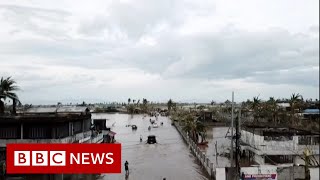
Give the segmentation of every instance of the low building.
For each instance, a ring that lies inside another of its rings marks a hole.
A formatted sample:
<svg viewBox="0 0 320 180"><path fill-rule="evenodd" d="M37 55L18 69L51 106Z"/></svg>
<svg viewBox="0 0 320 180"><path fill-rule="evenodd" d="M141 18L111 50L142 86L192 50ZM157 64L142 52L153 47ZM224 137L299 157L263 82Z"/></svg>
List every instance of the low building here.
<svg viewBox="0 0 320 180"><path fill-rule="evenodd" d="M198 114L199 116L198 115L198 120L203 121L214 121L213 114L213 112L206 109L204 110L199 112Z"/></svg>
<svg viewBox="0 0 320 180"><path fill-rule="evenodd" d="M107 127L106 121L108 120L106 119L93 119L93 124L95 129L98 133L102 133L103 135L103 143L113 143L117 142L115 140L115 135L116 133L112 131L111 130L111 126ZM113 123L112 127L114 125Z"/></svg>
<svg viewBox="0 0 320 180"><path fill-rule="evenodd" d="M42 107L30 108L14 116L8 115L0 116L0 161L6 160L6 145L10 143L99 143L103 142L103 134L94 134L91 128L91 115L90 110L86 107L78 107L69 106L65 107ZM40 177L46 179L50 177Z"/></svg>
<svg viewBox="0 0 320 180"><path fill-rule="evenodd" d="M251 126L247 126L242 129L241 134L241 146L242 154L250 160L260 165L269 164L275 165L279 164L304 165L305 163L302 157L304 157L304 152L308 149L311 153L314 158L318 160L319 158L319 143L320 139L319 135L311 132L288 128L274 128Z"/></svg>
<svg viewBox="0 0 320 180"><path fill-rule="evenodd" d="M290 103L287 103L283 102L281 103L277 103L277 106L281 109L285 111L290 111L290 106L291 108Z"/></svg>

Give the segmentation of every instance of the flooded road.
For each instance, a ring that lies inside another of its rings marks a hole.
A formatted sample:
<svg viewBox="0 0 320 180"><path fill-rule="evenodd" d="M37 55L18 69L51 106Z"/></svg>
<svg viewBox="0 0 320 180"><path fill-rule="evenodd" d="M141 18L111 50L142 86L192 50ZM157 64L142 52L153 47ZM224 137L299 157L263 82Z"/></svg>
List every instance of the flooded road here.
<svg viewBox="0 0 320 180"><path fill-rule="evenodd" d="M93 114L91 119L107 119L107 127L114 125L111 130L117 133L115 136L116 141L122 144L122 166L126 160L129 162L130 175L126 179L123 165L121 174L110 174L102 175L101 179L106 180L161 180L165 178L168 180L205 180L209 179L189 150L187 145L183 141L176 129L171 124L170 120L166 117L158 117L158 128L151 128L150 132L147 127L150 126L150 116L143 117L142 115L135 115L133 116L125 114ZM155 135L159 144L146 144L147 136L149 135ZM134 132L131 127L125 127L128 125L135 125L139 128ZM143 142L140 142L140 136L143 136ZM163 126L159 125L163 121Z"/></svg>
<svg viewBox="0 0 320 180"><path fill-rule="evenodd" d="M205 152L207 156L213 164L214 168L221 167L230 167L230 161L229 156L231 140L230 138L226 137L226 135L229 129L229 133L228 136L230 136L230 131L229 127L208 127L207 130L207 134L208 146L205 150ZM215 145L216 146L218 147L216 149ZM227 153L229 154L227 156L226 152Z"/></svg>

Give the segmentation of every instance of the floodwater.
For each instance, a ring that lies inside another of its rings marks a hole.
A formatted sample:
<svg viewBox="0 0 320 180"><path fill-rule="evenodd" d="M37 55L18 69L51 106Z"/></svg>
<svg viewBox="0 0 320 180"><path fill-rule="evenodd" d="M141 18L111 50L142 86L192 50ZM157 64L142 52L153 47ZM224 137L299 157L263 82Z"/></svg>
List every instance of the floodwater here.
<svg viewBox="0 0 320 180"><path fill-rule="evenodd" d="M99 114L93 114L91 119L107 119L107 127L114 125L111 130L117 133L115 136L116 141L122 144L122 174L108 174L102 175L102 180L161 180L165 178L168 180L208 180L208 177L188 148L175 128L171 125L171 121L166 117L158 117L158 128L152 128L148 132L148 126L150 126L150 117L141 115L113 114L108 114L103 113ZM149 135L155 135L159 144L146 144L147 136ZM127 159L129 166L130 175L125 178L124 163ZM130 127L126 127L126 125L135 125L139 128L134 132ZM143 142L140 142L140 136L143 136ZM163 127L159 124L163 122Z"/></svg>
<svg viewBox="0 0 320 180"><path fill-rule="evenodd" d="M207 130L207 134L208 146L205 150L205 152L207 156L213 164L214 168L221 167L230 167L230 162L229 155L231 143L231 139L225 136L230 136L231 134L229 127L208 127ZM215 147L216 145L214 144L217 144L217 148ZM229 134L228 132L229 129Z"/></svg>

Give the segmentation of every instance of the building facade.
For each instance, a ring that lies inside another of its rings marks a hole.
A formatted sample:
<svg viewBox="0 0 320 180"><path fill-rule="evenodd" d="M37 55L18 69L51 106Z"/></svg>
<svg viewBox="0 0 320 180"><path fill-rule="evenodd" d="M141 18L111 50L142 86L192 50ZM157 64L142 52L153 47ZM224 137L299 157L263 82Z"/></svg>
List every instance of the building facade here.
<svg viewBox="0 0 320 180"><path fill-rule="evenodd" d="M103 143L103 133L92 133L94 132L91 127L91 115L90 110L86 107L66 106L68 107L42 107L30 108L13 116L0 116L0 161L4 162L6 159L6 145L10 143ZM53 177L49 176L47 177L42 177L39 179L45 179L49 178L52 179ZM37 179L34 176L30 179ZM57 177L53 178L57 180Z"/></svg>
<svg viewBox="0 0 320 180"><path fill-rule="evenodd" d="M269 164L276 165L280 164L305 165L304 154L307 150L310 152L313 160L319 160L319 134L294 129L286 128L277 128L255 127L245 127L241 132L241 149L243 154L255 163L260 165ZM316 162L311 161L311 164L316 165Z"/></svg>

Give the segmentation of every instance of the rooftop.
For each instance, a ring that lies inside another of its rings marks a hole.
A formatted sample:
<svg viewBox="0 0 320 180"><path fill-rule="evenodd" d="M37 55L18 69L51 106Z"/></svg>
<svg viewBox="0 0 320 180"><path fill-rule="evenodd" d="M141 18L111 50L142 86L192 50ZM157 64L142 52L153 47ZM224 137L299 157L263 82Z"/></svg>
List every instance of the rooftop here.
<svg viewBox="0 0 320 180"><path fill-rule="evenodd" d="M297 129L285 127L273 127L259 126L255 126L252 125L248 126L242 127L244 128L242 129L248 131L257 135L266 136L282 136L289 135L287 136L302 135L320 135L319 133L317 133L309 131Z"/></svg>
<svg viewBox="0 0 320 180"><path fill-rule="evenodd" d="M318 109L305 109L303 112L303 114L320 114L320 110Z"/></svg>
<svg viewBox="0 0 320 180"><path fill-rule="evenodd" d="M81 106L63 106L61 107L32 107L27 109L23 111L18 112L17 115L1 115L0 118L0 123L5 123L26 122L64 122L77 120L91 117L90 111L87 107Z"/></svg>
<svg viewBox="0 0 320 180"><path fill-rule="evenodd" d="M89 108L84 106L57 106L55 107L33 107L29 108L24 111L23 111L19 113L27 114L31 114L48 113L84 113L89 111Z"/></svg>

